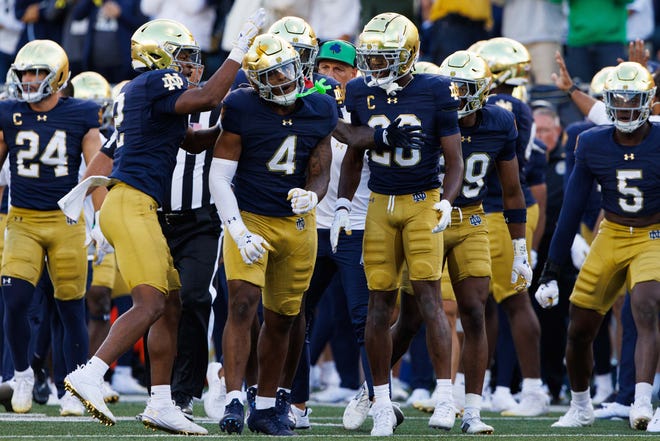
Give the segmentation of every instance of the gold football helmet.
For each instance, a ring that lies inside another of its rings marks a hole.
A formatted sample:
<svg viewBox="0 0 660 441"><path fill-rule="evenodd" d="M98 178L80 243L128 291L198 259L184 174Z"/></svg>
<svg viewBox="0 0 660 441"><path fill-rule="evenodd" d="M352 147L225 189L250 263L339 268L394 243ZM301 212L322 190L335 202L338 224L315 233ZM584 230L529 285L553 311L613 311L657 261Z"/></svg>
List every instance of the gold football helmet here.
<svg viewBox="0 0 660 441"><path fill-rule="evenodd" d="M629 133L634 131L646 122L650 114L652 101L655 95L656 87L652 76L646 68L635 62L623 62L611 70L605 79L603 91L606 109L611 120L619 131Z"/></svg>
<svg viewBox="0 0 660 441"><path fill-rule="evenodd" d="M191 33L184 25L176 21L167 19L157 19L145 23L136 30L131 39L131 55L133 68L138 71L165 69L172 69L182 73L186 72L186 68L192 69L187 79L191 85L198 85L201 79L204 67L201 63L201 49Z"/></svg>
<svg viewBox="0 0 660 441"><path fill-rule="evenodd" d="M522 44L515 40L504 37L497 37L488 40L479 46L477 52L482 58L486 60L492 73L494 82L496 86L504 83L514 86L518 86L527 82L531 59L528 50Z"/></svg>
<svg viewBox="0 0 660 441"><path fill-rule="evenodd" d="M409 19L402 15L395 13L382 13L371 19L365 26L359 37L356 52L356 60L358 69L363 73L365 81L369 86L385 86L410 73L419 55L420 40L417 28Z"/></svg>
<svg viewBox="0 0 660 441"><path fill-rule="evenodd" d="M22 47L17 54L14 62L9 69L7 76L7 86L9 95L17 100L27 102L38 102L48 96L56 93L66 85L70 75L68 58L64 50L56 43L50 40L33 40ZM34 71L34 81L24 81L23 76L28 71Z"/></svg>
<svg viewBox="0 0 660 441"><path fill-rule="evenodd" d="M415 74L425 73L428 74L438 74L439 66L431 62L423 61L417 61L414 65L412 72Z"/></svg>
<svg viewBox="0 0 660 441"><path fill-rule="evenodd" d="M246 71L249 81L263 99L285 106L293 104L298 96L304 89L304 78L299 53L293 48L291 44L278 35L268 34L257 35L243 60L243 67Z"/></svg>
<svg viewBox="0 0 660 441"><path fill-rule="evenodd" d="M610 72L614 69L614 66L607 66L602 69L595 74L592 79L590 85L589 90L589 94L593 97L598 99L602 99L605 81Z"/></svg>
<svg viewBox="0 0 660 441"><path fill-rule="evenodd" d="M74 89L73 96L75 98L93 101L100 105L103 112L101 129L105 129L111 126L112 112L111 100L112 98L110 85L102 75L92 71L87 71L79 74L71 79L71 83Z"/></svg>
<svg viewBox="0 0 660 441"><path fill-rule="evenodd" d="M112 86L111 93L112 101L114 102L116 101L124 86L130 82L129 80L125 80L119 83L117 83L113 88Z"/></svg>
<svg viewBox="0 0 660 441"><path fill-rule="evenodd" d="M277 35L288 41L299 54L301 63L305 77L311 80L315 65L316 58L319 51L319 47L318 40L314 31L308 23L301 18L293 16L286 16L273 23L267 32Z"/></svg>
<svg viewBox="0 0 660 441"><path fill-rule="evenodd" d="M486 61L477 54L464 50L455 52L446 58L442 63L439 69L440 74L451 78L452 84L455 88L463 106L458 110L458 117L462 118L482 108L487 98L492 80L492 75Z"/></svg>

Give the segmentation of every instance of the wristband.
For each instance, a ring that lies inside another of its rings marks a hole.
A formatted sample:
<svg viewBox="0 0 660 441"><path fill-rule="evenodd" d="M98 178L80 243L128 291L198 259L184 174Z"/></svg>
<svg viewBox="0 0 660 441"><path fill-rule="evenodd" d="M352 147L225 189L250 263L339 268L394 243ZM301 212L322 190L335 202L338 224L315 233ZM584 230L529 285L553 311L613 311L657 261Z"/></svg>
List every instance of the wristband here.
<svg viewBox="0 0 660 441"><path fill-rule="evenodd" d="M513 223L526 223L526 217L527 213L526 209L504 209L503 212L504 219L506 224Z"/></svg>
<svg viewBox="0 0 660 441"><path fill-rule="evenodd" d="M579 89L579 87L575 84L573 83L566 92L569 97L571 96L573 92Z"/></svg>
<svg viewBox="0 0 660 441"><path fill-rule="evenodd" d="M385 136L386 132L386 129L381 127L375 129L374 134L374 141L376 148L381 150L385 150L390 149Z"/></svg>
<svg viewBox="0 0 660 441"><path fill-rule="evenodd" d="M235 47L234 47L229 54L227 58L232 60L236 62L240 65L242 65L243 59L246 53L242 49Z"/></svg>
<svg viewBox="0 0 660 441"><path fill-rule="evenodd" d="M337 211L340 209L345 209L350 213L352 209L352 202L346 198L341 198L337 199L335 206L335 211Z"/></svg>
<svg viewBox="0 0 660 441"><path fill-rule="evenodd" d="M542 284L547 282L551 280L557 280L559 275L560 269L560 265L552 261L548 260L545 264L541 275L539 279L539 283Z"/></svg>

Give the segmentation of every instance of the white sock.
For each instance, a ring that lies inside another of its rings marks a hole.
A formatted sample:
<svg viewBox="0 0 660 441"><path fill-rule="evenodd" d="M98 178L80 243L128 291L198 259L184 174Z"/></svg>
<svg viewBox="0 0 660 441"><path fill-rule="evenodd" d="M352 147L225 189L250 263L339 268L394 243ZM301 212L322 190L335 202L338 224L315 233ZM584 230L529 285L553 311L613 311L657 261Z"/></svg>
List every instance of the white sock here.
<svg viewBox="0 0 660 441"><path fill-rule="evenodd" d="M264 397L257 395L256 398L255 402L255 406L257 410L262 410L271 408L275 407L276 402L276 398L274 397Z"/></svg>
<svg viewBox="0 0 660 441"><path fill-rule="evenodd" d="M155 405L170 405L172 402L171 391L170 384L164 385L155 385L151 386L151 403Z"/></svg>
<svg viewBox="0 0 660 441"><path fill-rule="evenodd" d="M522 393L534 393L542 390L542 380L539 378L524 378L522 382Z"/></svg>
<svg viewBox="0 0 660 441"><path fill-rule="evenodd" d="M446 402L453 403L453 397L452 388L453 388L452 384L451 379L436 379L437 404Z"/></svg>
<svg viewBox="0 0 660 441"><path fill-rule="evenodd" d="M641 383L636 383L635 388L635 405L651 403L651 399L653 386L651 384L644 382L639 382Z"/></svg>
<svg viewBox="0 0 660 441"><path fill-rule="evenodd" d="M588 389L585 391L578 392L576 391L571 391L571 403L573 403L579 407L587 407L591 404L590 390Z"/></svg>
<svg viewBox="0 0 660 441"><path fill-rule="evenodd" d="M467 393L465 396L464 419L467 419L475 417L480 417L480 413L482 402L482 396L477 394Z"/></svg>
<svg viewBox="0 0 660 441"><path fill-rule="evenodd" d="M85 370L95 377L103 377L109 368L109 366L101 359L95 356L94 356L86 363Z"/></svg>
<svg viewBox="0 0 660 441"><path fill-rule="evenodd" d="M386 384L378 386L374 385L374 406L384 406L391 405L390 393L389 384Z"/></svg>
<svg viewBox="0 0 660 441"><path fill-rule="evenodd" d="M225 401L225 405L229 405L233 400L234 399L238 399L241 404L243 404L243 395L242 391L238 390L229 391L226 395Z"/></svg>
<svg viewBox="0 0 660 441"><path fill-rule="evenodd" d="M30 377L34 375L32 368L29 365L27 369L23 371L19 371L15 370L14 372L14 376L17 378L19 378Z"/></svg>

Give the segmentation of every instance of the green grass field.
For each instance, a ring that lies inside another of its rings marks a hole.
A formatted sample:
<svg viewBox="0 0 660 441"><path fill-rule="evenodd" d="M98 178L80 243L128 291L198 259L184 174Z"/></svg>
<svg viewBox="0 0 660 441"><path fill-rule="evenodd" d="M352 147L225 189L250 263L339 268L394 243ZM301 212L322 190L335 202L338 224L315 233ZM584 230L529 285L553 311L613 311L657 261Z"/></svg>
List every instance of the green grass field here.
<svg viewBox="0 0 660 441"><path fill-rule="evenodd" d="M105 427L88 417L59 417L59 406L34 406L31 413L23 415L0 413L0 440L46 440L50 441L81 440L132 440L184 438L162 432L153 432L134 419L145 407L140 402L121 402L110 406L118 420L114 427ZM483 413L484 420L495 428L495 433L489 437L500 440L571 440L578 439L582 441L603 440L638 440L653 434L630 430L627 421L597 421L593 428L553 430L550 426L560 413L558 409L549 416L536 418L507 418L488 412ZM345 440L360 438L370 438L371 418L367 420L359 431L349 432L340 427L343 407L312 405L312 429L298 432L296 439L301 441L322 439ZM458 439L472 436L460 433L459 420L451 432L433 430L427 427L429 415L411 408L403 407L407 419L395 432L394 438L411 440L436 438L447 439ZM217 423L205 418L195 420L210 431L206 439L229 438L220 431ZM253 435L247 429L240 437L241 441L264 439L264 435ZM202 415L203 411L202 403L195 403L195 413Z"/></svg>

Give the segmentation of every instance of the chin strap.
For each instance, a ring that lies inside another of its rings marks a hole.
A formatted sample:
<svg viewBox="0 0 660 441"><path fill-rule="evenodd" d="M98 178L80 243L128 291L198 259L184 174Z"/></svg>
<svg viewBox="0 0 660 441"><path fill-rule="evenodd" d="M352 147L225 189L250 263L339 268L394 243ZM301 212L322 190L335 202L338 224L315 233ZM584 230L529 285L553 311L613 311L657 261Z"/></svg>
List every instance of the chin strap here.
<svg viewBox="0 0 660 441"><path fill-rule="evenodd" d="M403 89L403 87L399 85L396 81L393 81L393 82L382 85L378 85L389 95L396 95L397 92Z"/></svg>

